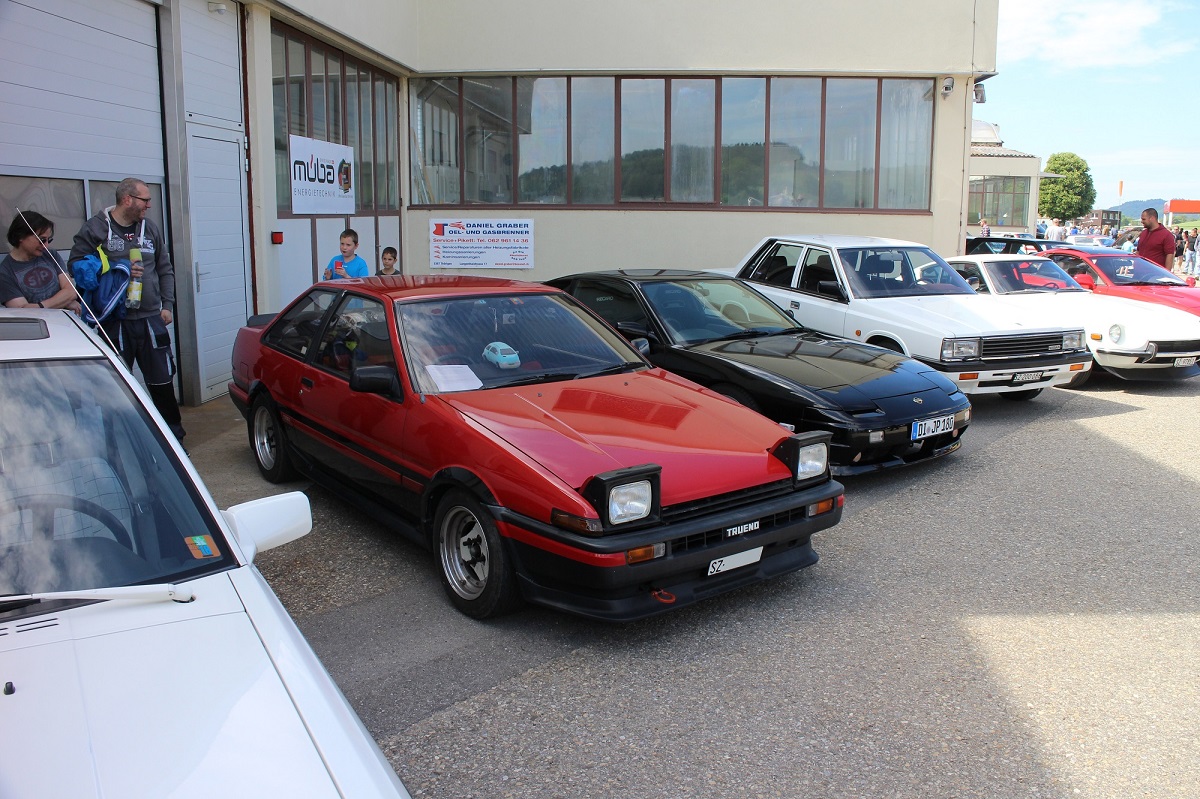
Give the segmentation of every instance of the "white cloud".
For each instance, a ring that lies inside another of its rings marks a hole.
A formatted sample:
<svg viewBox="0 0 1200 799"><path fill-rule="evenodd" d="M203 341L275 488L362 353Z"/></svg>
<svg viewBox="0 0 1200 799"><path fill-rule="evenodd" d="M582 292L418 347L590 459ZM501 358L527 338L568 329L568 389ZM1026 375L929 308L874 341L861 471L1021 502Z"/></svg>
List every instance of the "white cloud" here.
<svg viewBox="0 0 1200 799"><path fill-rule="evenodd" d="M1189 26L1166 21L1176 11L1176 20L1192 20L1195 9L1191 4L1164 0L1099 0L1092 2L1065 0L1049 5L1042 0L1000 0L998 34L998 66L1028 60L1063 69L1119 68L1152 66L1196 49L1196 43Z"/></svg>

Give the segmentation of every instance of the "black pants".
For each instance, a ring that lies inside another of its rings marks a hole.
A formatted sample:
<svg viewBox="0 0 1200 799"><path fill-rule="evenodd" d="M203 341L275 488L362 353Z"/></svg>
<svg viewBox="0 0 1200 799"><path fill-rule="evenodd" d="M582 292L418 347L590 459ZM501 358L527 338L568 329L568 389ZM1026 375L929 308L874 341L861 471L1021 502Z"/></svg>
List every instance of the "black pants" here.
<svg viewBox="0 0 1200 799"><path fill-rule="evenodd" d="M181 423L181 415L173 384L176 368L168 331L160 316L155 315L135 319L107 320L102 323L104 329L129 369L136 363L142 372L147 391L154 405L177 438L182 439L186 434Z"/></svg>

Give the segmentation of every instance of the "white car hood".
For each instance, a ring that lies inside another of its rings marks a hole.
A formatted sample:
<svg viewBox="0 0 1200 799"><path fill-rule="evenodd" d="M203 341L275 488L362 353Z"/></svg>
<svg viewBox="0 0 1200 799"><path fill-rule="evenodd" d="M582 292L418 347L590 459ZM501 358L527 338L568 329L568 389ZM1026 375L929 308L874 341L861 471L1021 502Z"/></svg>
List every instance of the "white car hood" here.
<svg viewBox="0 0 1200 799"><path fill-rule="evenodd" d="M133 607L113 601L0 623L0 682L11 683L13 691L0 695L0 749L4 754L0 775L0 797L171 797L276 796L330 797L339 795L293 703L226 574L222 573L186 584L197 593L194 603L142 602Z"/></svg>
<svg viewBox="0 0 1200 799"><path fill-rule="evenodd" d="M870 316L896 323L896 329L911 329L923 331L932 337L968 337L984 335L1010 335L1057 331L1071 326L1047 319L1045 315L1029 312L997 298L981 295L961 294L957 295L937 295L895 298L887 297L855 300Z"/></svg>
<svg viewBox="0 0 1200 799"><path fill-rule="evenodd" d="M996 299L1040 316L1049 323L1057 320L1060 324L1084 327L1090 333L1106 335L1111 324L1123 325L1130 337L1124 342L1144 344L1148 341L1200 340L1200 317L1172 308L1122 298L1097 295L1089 292L1035 292L1033 293L997 295Z"/></svg>

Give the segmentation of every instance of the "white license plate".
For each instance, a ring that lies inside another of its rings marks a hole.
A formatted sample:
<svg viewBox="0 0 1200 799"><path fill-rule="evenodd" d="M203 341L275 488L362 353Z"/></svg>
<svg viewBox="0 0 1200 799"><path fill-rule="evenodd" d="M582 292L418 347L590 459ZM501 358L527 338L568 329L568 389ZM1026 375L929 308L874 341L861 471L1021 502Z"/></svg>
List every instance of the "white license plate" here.
<svg viewBox="0 0 1200 799"><path fill-rule="evenodd" d="M1174 366L1179 367L1187 367L1195 365L1197 358L1196 356L1189 356L1187 357L1179 357L1174 360Z"/></svg>
<svg viewBox="0 0 1200 799"><path fill-rule="evenodd" d="M1036 372L1032 372L1013 374L1012 379L1013 384L1039 381L1043 378L1043 372L1038 371Z"/></svg>
<svg viewBox="0 0 1200 799"><path fill-rule="evenodd" d="M725 572L747 565L758 562L761 558L763 548L762 546L711 561L708 570L708 577Z"/></svg>
<svg viewBox="0 0 1200 799"><path fill-rule="evenodd" d="M911 432L911 440L917 440L944 433L954 431L954 414L946 416L913 422Z"/></svg>

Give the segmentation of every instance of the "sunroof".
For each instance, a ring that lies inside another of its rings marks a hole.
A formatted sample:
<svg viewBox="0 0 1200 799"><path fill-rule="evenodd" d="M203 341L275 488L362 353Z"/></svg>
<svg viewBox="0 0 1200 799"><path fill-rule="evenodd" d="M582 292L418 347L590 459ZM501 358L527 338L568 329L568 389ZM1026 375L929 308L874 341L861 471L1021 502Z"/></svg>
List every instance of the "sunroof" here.
<svg viewBox="0 0 1200 799"><path fill-rule="evenodd" d="M0 318L0 341L25 341L49 338L48 328L44 320L36 318L21 317Z"/></svg>

